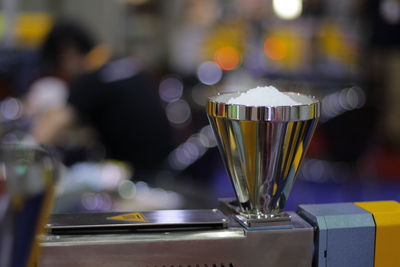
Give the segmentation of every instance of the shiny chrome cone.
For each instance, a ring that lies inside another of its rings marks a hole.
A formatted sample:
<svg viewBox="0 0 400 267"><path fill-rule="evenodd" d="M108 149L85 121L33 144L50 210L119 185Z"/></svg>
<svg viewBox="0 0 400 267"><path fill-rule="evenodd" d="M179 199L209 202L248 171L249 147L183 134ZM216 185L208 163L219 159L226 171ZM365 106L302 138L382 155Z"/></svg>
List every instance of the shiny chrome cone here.
<svg viewBox="0 0 400 267"><path fill-rule="evenodd" d="M207 114L217 140L219 149L228 173L233 184L240 207L240 215L248 219L261 219L272 220L280 216L291 190L297 173L318 121L320 110L319 101L315 98L295 93L285 93L297 101L305 104L293 106L273 106L254 107L230 104L226 104L230 98L237 96L241 93L226 93L209 98L207 108Z"/></svg>
<svg viewBox="0 0 400 267"><path fill-rule="evenodd" d="M15 144L8 144L6 145L0 145L0 267L16 267L37 266L39 251L39 234L43 232L47 217L51 206L57 172L57 164L45 151L38 148Z"/></svg>

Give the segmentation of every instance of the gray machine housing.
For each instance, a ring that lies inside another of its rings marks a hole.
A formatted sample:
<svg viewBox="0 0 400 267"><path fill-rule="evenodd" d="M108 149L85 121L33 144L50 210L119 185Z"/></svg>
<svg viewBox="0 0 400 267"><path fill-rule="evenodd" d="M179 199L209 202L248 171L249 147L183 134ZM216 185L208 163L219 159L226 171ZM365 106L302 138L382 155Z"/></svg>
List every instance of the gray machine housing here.
<svg viewBox="0 0 400 267"><path fill-rule="evenodd" d="M235 221L232 216L227 216L217 210L182 210L178 211L163 211L143 212L144 216L152 219L147 222L121 222L122 228L113 222L110 227L100 224L95 225L85 222L85 215L63 216L69 218L64 226L60 222L61 216L48 227L58 230L46 236L42 244L42 256L39 263L39 267L65 267L69 266L90 267L229 267L265 267L269 266L290 267L308 267L312 266L313 246L313 227L295 213L289 212L292 222L291 227L280 228L275 226L269 229L265 227L258 229L247 229ZM97 216L110 218L109 214L92 214L91 218ZM176 215L168 217L168 212ZM92 219L98 222L102 220ZM119 229L120 232L112 232ZM76 223L71 221L72 217Z"/></svg>

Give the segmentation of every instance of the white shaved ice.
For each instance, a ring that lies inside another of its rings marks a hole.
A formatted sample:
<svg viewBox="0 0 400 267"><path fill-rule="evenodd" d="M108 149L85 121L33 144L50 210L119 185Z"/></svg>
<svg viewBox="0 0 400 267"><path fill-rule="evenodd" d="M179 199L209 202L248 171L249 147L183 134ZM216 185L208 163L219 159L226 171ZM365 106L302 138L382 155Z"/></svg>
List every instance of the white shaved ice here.
<svg viewBox="0 0 400 267"><path fill-rule="evenodd" d="M244 92L239 95L228 100L227 104L232 104L250 106L286 106L301 105L305 103L301 102L298 102L286 94L281 92L273 86L267 86L263 87L257 87Z"/></svg>

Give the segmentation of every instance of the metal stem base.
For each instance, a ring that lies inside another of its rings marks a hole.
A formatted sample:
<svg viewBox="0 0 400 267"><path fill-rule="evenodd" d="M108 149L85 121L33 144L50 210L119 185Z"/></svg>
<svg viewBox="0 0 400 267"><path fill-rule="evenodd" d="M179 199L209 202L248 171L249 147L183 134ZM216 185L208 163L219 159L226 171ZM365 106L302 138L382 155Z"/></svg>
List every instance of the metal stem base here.
<svg viewBox="0 0 400 267"><path fill-rule="evenodd" d="M288 213L284 212L277 214L272 214L261 216L254 217L241 214L234 215L234 218L241 224L245 227L248 228L293 228L291 217Z"/></svg>
<svg viewBox="0 0 400 267"><path fill-rule="evenodd" d="M224 214L228 216L232 216L243 226L247 228L260 228L264 229L271 228L283 228L287 229L289 228L293 228L291 217L287 212L281 212L277 214L256 215L250 214L245 214L240 211L238 204L236 199L232 198L218 198L219 204L219 208Z"/></svg>

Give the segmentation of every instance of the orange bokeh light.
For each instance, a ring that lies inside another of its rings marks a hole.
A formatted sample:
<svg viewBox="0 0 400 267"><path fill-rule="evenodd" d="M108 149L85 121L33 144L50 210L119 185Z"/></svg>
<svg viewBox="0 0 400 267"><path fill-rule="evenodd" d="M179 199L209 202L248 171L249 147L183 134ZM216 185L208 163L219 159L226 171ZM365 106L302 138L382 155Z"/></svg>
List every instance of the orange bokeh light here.
<svg viewBox="0 0 400 267"><path fill-rule="evenodd" d="M234 47L228 46L218 48L214 54L214 60L215 62L221 69L226 70L232 70L236 68L239 65L240 59L238 51Z"/></svg>
<svg viewBox="0 0 400 267"><path fill-rule="evenodd" d="M288 46L283 39L276 37L270 37L266 39L264 43L264 52L266 56L270 59L275 61L284 59L288 54Z"/></svg>

